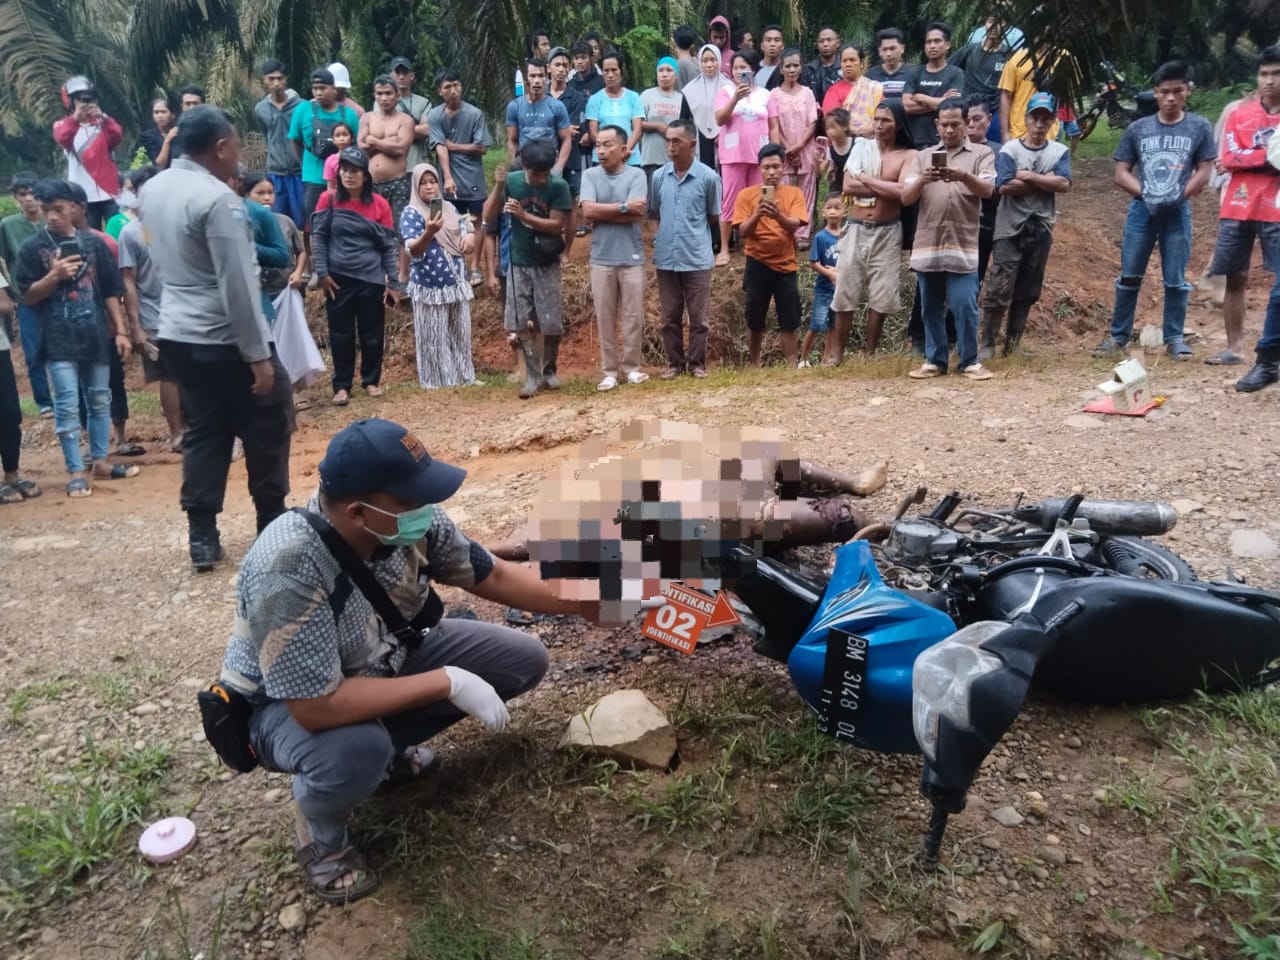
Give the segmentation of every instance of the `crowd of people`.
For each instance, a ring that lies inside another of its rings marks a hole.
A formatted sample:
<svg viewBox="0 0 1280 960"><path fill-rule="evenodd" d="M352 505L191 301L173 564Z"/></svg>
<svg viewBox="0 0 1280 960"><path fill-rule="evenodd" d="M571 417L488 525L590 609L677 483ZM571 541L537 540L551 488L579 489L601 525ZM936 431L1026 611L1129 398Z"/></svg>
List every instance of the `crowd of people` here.
<svg viewBox="0 0 1280 960"><path fill-rule="evenodd" d="M63 87L67 113L51 131L66 157L65 180L18 174L11 184L20 211L0 222L0 254L13 295L0 293L17 326L35 405L54 422L69 475L67 495L88 496L95 481L136 477L140 446L128 440L124 365L136 351L148 382L158 382L171 448L196 465L209 453L251 456L266 519L280 502L277 458L224 417L213 442L191 379L210 373L175 343L234 345L245 363L279 362L290 414L272 429L285 435L325 364L307 327L304 296L324 298L333 405L346 405L357 385L371 397L381 396L386 310L407 299L413 310L417 378L424 389L476 383L471 348L471 304L483 284L500 300L524 399L556 387L564 323L561 270L575 241L588 242L592 298L600 337L601 392L648 380L641 353L649 260L656 274L666 378L706 376L711 278L739 249L750 362L758 367L771 305L787 365L840 364L857 316L864 351L878 349L885 318L901 311L904 260L917 288L908 330L920 380L955 372L978 382L992 377L984 362L1018 349L1049 264L1058 195L1072 188L1071 155L1079 133L1072 110L1043 89L1048 49L1027 50L1018 30L991 17L954 53L947 23L926 25L920 63L910 63L904 31L881 29L871 53L827 26L818 31L816 57L806 60L775 23L736 37L725 17L715 17L702 45L693 27L678 28L648 87L629 87L625 57L592 33L565 47L536 31L504 115L506 161L485 177L490 128L453 68L435 76L436 105L417 91L414 64L398 56L372 81L370 107L361 107L341 62L312 70L307 98L292 89L282 61L260 66L264 95L252 113L266 144L264 171L215 161L214 185L185 131L221 129L225 117L196 85L155 101L134 153L148 162L122 176L115 157L125 131L101 109L91 81L73 76ZM1210 270L1225 277L1226 348L1206 358L1210 364L1244 364L1244 290L1255 239L1270 270L1280 265L1275 119L1280 103L1280 47L1260 54L1257 90L1224 112L1219 131L1185 108L1192 80L1184 63L1166 62L1152 76L1159 111L1128 126L1116 154L1116 185L1130 196L1111 327L1096 356L1126 350L1147 260L1159 248L1164 282L1163 344L1177 361L1194 356L1184 337L1191 241L1190 199L1213 181L1222 191L1221 226ZM186 187L232 217L199 264L181 237L161 250L162 218L180 216L161 195L179 170L196 178ZM18 472L19 407L7 348L0 369L6 503L39 494ZM1252 368L1237 387L1252 391L1280 379L1280 290L1276 288ZM200 494L193 485L182 501L212 544L222 484ZM199 336L182 327L185 306L216 300L223 325L205 319ZM806 256L813 268L812 310L803 317L799 264ZM250 305L223 290L228 268L253 292ZM186 282L194 271L210 285L196 294Z"/></svg>

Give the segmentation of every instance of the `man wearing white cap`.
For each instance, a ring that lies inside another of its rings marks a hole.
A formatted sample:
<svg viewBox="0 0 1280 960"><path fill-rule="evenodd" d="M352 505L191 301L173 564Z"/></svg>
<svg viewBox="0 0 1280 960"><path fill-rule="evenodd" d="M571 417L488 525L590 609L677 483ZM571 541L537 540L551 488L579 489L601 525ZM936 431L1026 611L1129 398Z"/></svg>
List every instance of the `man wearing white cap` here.
<svg viewBox="0 0 1280 960"><path fill-rule="evenodd" d="M348 68L340 62L334 62L329 65L328 69L333 74L335 85L338 91L337 100L338 105L348 107L354 111L358 117L362 117L366 111L361 105L350 97L351 80Z"/></svg>

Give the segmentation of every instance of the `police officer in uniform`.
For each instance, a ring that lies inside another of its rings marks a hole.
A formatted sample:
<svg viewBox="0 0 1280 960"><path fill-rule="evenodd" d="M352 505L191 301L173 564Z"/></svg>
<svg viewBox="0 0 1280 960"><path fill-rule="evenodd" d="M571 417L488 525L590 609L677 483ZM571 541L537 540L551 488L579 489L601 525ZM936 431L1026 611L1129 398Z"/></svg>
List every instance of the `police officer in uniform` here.
<svg viewBox="0 0 1280 960"><path fill-rule="evenodd" d="M241 438L259 532L286 508L290 439L295 424L289 378L275 353L271 332L263 313L252 230L241 200L225 184L237 169L241 148L238 133L226 113L214 105L200 105L183 112L177 128L183 155L145 185L140 196L140 214L153 259L163 281L158 338L161 360L176 378L188 427L184 437L181 506L188 515L190 560L197 571L210 571L223 556L216 516L222 510L234 441Z"/></svg>

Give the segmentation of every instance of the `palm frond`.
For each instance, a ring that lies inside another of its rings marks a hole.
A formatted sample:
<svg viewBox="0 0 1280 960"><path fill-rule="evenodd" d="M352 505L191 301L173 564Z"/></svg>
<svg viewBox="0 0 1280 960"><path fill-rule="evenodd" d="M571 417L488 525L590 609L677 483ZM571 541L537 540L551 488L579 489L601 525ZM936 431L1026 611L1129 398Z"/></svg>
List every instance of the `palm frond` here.
<svg viewBox="0 0 1280 960"><path fill-rule="evenodd" d="M129 24L131 68L130 72L139 89L150 89L163 83L172 52L181 48L190 38L202 38L220 41L234 46L237 52L243 54L238 11L235 0L136 0Z"/></svg>
<svg viewBox="0 0 1280 960"><path fill-rule="evenodd" d="M44 123L51 123L64 114L59 94L62 83L76 68L79 52L67 25L65 5L45 0L39 3L28 0L5 0L0 5L0 78L8 89L16 93L16 101L22 110Z"/></svg>

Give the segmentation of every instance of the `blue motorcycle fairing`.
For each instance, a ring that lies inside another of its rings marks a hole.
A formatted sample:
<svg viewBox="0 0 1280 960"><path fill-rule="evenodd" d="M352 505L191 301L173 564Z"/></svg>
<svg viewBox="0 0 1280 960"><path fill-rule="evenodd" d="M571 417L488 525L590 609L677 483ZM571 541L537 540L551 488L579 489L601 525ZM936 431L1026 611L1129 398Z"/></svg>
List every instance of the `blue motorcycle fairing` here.
<svg viewBox="0 0 1280 960"><path fill-rule="evenodd" d="M828 639L854 643L866 661L859 665L857 718L856 730L843 729L832 735L871 750L894 753L919 753L912 727L912 670L917 654L954 633L957 627L945 613L883 583L866 541L855 541L836 548L834 570L821 603L808 627L786 661L794 686L820 717L826 716L832 695L827 678Z"/></svg>

